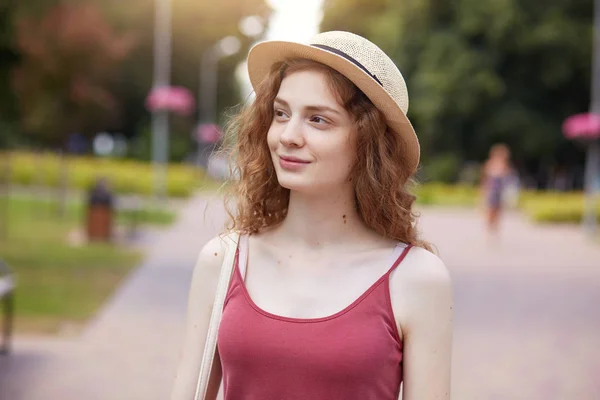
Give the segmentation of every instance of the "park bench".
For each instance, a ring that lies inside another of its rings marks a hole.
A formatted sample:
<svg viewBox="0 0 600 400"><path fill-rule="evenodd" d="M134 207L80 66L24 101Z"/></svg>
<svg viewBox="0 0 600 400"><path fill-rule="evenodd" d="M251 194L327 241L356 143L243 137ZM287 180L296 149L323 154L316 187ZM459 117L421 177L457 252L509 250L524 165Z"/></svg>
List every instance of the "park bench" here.
<svg viewBox="0 0 600 400"><path fill-rule="evenodd" d="M3 320L2 339L0 350L0 354L6 354L9 352L11 335L13 326L14 304L14 293L15 285L13 276L7 264L0 259L0 299L2 306L4 316Z"/></svg>

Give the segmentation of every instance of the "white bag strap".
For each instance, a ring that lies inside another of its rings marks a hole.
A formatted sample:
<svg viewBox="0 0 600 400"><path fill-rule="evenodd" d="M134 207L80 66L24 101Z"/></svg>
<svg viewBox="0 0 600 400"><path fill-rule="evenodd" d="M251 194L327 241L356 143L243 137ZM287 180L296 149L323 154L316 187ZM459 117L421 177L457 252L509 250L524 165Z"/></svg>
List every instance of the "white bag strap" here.
<svg viewBox="0 0 600 400"><path fill-rule="evenodd" d="M238 265L242 280L245 280L247 268L248 261L249 235L241 235L239 241L239 254Z"/></svg>
<svg viewBox="0 0 600 400"><path fill-rule="evenodd" d="M217 342L217 336L225 299L229 284L231 279L239 238L239 233L232 232L225 237L227 248L224 257L213 306L209 324L208 332L196 389L195 400L205 400L207 392L211 371L214 364Z"/></svg>

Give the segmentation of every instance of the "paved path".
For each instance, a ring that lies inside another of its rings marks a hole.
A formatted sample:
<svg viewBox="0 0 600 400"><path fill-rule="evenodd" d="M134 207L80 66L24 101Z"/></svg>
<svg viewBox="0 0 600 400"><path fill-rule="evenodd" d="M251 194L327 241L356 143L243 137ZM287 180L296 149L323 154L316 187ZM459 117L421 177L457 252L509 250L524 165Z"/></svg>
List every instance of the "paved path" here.
<svg viewBox="0 0 600 400"><path fill-rule="evenodd" d="M500 242L490 243L483 234L477 214L466 210L425 209L420 225L427 238L436 244L454 277L456 302L453 399L460 400L597 400L600 396L600 338L600 247L586 242L575 227L541 228L530 225L516 216L507 218ZM204 214L206 202L201 198L194 198L184 210L178 223L153 246L144 264L133 273L77 341L56 340L18 339L13 356L0 360L0 400L56 400L85 398L91 400L163 400L168 398L182 335L188 284L198 249L222 226L223 212L216 199Z"/></svg>
<svg viewBox="0 0 600 400"><path fill-rule="evenodd" d="M453 400L600 400L600 273L600 246L588 242L576 227L554 227L542 228L532 225L513 215L506 219L501 239L497 244L489 242L480 227L479 216L471 211L424 210L421 225L428 238L437 244L442 257L452 271L455 287L455 337L453 378Z"/></svg>

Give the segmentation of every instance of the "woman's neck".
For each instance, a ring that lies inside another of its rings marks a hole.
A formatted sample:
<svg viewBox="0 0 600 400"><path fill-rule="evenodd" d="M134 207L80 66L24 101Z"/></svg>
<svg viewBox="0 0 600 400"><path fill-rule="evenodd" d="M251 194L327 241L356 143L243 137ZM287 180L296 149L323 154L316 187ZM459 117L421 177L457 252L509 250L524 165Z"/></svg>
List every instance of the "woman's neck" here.
<svg viewBox="0 0 600 400"><path fill-rule="evenodd" d="M287 215L277 230L279 235L283 238L293 239L297 244L309 248L321 247L328 244L352 241L371 234L358 215L355 204L354 191L352 187L340 191L326 191L316 194L308 194L291 191Z"/></svg>

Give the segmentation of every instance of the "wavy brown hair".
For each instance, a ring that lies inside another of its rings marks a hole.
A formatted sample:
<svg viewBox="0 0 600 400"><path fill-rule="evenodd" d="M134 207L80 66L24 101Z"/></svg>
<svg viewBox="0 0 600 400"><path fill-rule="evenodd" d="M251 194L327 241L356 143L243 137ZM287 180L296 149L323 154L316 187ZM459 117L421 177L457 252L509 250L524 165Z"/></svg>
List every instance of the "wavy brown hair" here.
<svg viewBox="0 0 600 400"><path fill-rule="evenodd" d="M243 233L255 233L279 223L286 217L290 191L279 184L267 142L267 134L274 116L273 104L283 79L288 75L298 71L315 70L324 73L331 90L336 95L338 102L354 117L357 153L356 161L351 172L351 178L355 191L355 201L358 213L366 225L384 237L408 243L431 250L431 246L419 238L415 225L417 216L412 209L416 197L407 190L414 183L410 178L410 170L403 157L405 143L400 135L388 128L383 115L364 94L348 79L328 66L306 59L292 59L274 65L266 79L256 88L254 101L239 112L232 120L227 130L225 149L231 155L232 174L238 178L229 185L225 201L230 220L228 229L237 230Z"/></svg>

